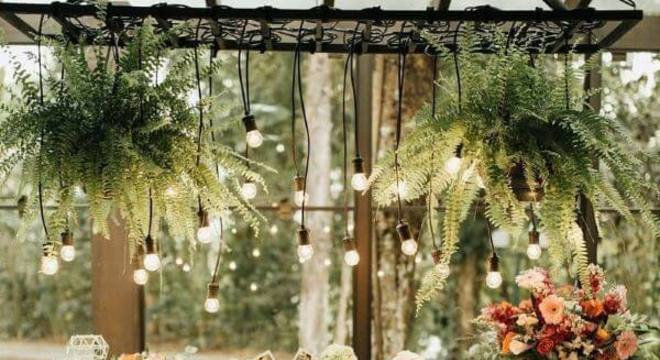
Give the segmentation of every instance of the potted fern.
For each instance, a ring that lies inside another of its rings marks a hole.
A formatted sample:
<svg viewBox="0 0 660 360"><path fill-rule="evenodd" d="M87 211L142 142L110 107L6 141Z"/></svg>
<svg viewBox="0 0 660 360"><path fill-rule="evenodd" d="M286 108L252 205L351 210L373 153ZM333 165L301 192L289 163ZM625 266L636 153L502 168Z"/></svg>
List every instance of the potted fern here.
<svg viewBox="0 0 660 360"><path fill-rule="evenodd" d="M165 44L169 34L156 34L151 22L147 21L141 28L137 29L125 47L109 53L99 47L67 44L58 41L51 44L56 62L61 65L63 76L58 73L46 74L42 87L16 59L12 59L17 87L10 102L0 107L0 177L4 180L18 164L22 164L22 177L25 189L31 189L24 224L42 214L52 251L60 243L59 234L68 232L68 223L74 220L74 190L81 189L86 195L95 232L108 235L108 217L117 211L126 222L131 249L142 243L151 228L156 228L161 219L167 222L169 231L173 236L194 241L199 222L225 211L236 211L249 223L256 226L260 219L258 213L240 195L237 177L264 185L262 177L248 166L247 160L220 143L209 141L210 128L206 119L199 115L209 113L214 98L204 97L198 102L190 100L192 93L201 93L194 69L198 69L200 78L210 77L220 67L217 62L200 68L198 50L188 50L170 57L166 72L163 65L168 53ZM230 175L221 182L216 175L216 165ZM47 202L55 205L55 210L44 213L42 205Z"/></svg>
<svg viewBox="0 0 660 360"><path fill-rule="evenodd" d="M435 116L427 108L416 115L416 128L403 138L399 151L399 173L406 186L406 201L430 195L434 205L439 200L444 208L442 223L442 248L434 257L436 265L423 279L417 295L418 308L433 297L443 286L448 275L451 256L457 249L461 224L474 202L480 202L490 223L516 235L527 229L528 219L526 212L531 202L537 212L540 226L550 241L551 262L558 267L571 259L577 264L579 276L585 279L587 262L582 235L577 225L577 196L582 193L590 199L607 203L630 221L640 220L658 237L660 226L650 210L645 193L657 194L657 185L646 182L637 172L640 154L632 154L625 148L626 136L615 119L606 118L583 106L583 100L566 92L577 76L569 66L565 67L563 76L530 62L529 53L513 45L507 47L506 40L495 38L493 48L496 54L480 55L460 50L456 59L459 65L461 93L456 94L454 80L443 79L436 85L445 88ZM388 205L395 200L395 171L391 152L380 161L369 179L378 205ZM474 45L475 37L468 35L460 45L460 49L469 49ZM632 216L629 205L639 209L639 216ZM453 62L452 54L442 53L441 57ZM594 166L594 158L600 159L600 166Z"/></svg>

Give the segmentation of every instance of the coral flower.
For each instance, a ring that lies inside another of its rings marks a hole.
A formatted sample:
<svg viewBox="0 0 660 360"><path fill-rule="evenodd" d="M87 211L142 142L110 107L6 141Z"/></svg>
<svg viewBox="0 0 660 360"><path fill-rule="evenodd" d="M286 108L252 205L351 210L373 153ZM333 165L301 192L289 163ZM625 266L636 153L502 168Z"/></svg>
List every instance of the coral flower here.
<svg viewBox="0 0 660 360"><path fill-rule="evenodd" d="M138 353L134 353L136 354L122 354L119 356L119 360L137 360L141 359L141 355Z"/></svg>
<svg viewBox="0 0 660 360"><path fill-rule="evenodd" d="M590 300L582 301L580 304L584 313L588 318L593 319L597 318L604 313L604 307L602 302L596 299L592 299Z"/></svg>
<svg viewBox="0 0 660 360"><path fill-rule="evenodd" d="M564 308L564 303L563 299L555 295L550 295L544 299L539 305L539 309L543 318L546 323L553 324L559 324L563 318Z"/></svg>
<svg viewBox="0 0 660 360"><path fill-rule="evenodd" d="M617 354L619 358L624 360L629 358L636 352L637 348L637 337L633 331L628 330L621 333L618 338L614 345L616 349Z"/></svg>
<svg viewBox="0 0 660 360"><path fill-rule="evenodd" d="M510 345L512 341L517 334L513 332L507 332L503 340L502 345L502 353L506 354L510 353Z"/></svg>

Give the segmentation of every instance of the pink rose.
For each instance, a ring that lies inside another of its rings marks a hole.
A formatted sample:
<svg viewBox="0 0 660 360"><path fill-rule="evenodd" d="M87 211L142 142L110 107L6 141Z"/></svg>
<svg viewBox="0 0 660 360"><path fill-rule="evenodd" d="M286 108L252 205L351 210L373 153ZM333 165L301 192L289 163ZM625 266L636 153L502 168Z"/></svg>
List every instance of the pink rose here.
<svg viewBox="0 0 660 360"><path fill-rule="evenodd" d="M637 337L633 331L628 330L621 333L614 344L617 354L620 359L624 360L629 358L636 352L637 348Z"/></svg>

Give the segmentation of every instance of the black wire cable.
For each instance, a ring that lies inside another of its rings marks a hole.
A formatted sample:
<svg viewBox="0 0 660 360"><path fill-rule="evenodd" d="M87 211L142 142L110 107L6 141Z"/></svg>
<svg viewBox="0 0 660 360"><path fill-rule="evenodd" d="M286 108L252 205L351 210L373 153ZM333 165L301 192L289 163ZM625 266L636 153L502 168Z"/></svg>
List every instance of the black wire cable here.
<svg viewBox="0 0 660 360"><path fill-rule="evenodd" d="M222 248L224 244L224 226L223 222L222 217L219 217L219 223L220 227L219 231L220 245L214 268L212 275L211 283L217 283L218 279L219 270L222 251Z"/></svg>
<svg viewBox="0 0 660 360"><path fill-rule="evenodd" d="M347 60L350 71L350 79L352 91L354 112L354 144L355 158L360 158L359 136L358 127L358 116L357 89L355 85L354 72L354 63L353 63L355 47L355 41L359 27L360 23L358 22L354 30L349 50L349 54ZM344 79L344 92L345 90L346 82ZM347 75L345 70L344 77Z"/></svg>
<svg viewBox="0 0 660 360"><path fill-rule="evenodd" d="M49 234L45 216L43 200L43 185L41 175L41 162L45 132L45 126L42 122L40 136L39 163L38 201L39 199L40 215L47 243L49 240ZM39 96L39 101L42 108L44 104L44 91L42 67L42 51L41 47L42 41L42 33L45 14L42 14L40 18L38 30L37 50L38 56Z"/></svg>
<svg viewBox="0 0 660 360"><path fill-rule="evenodd" d="M299 59L301 36L304 22L302 20L299 28L297 42L294 51L294 55L292 69L292 76L291 99L291 149L292 158L294 165L296 177L300 177L300 172L297 159L296 140L296 131L295 127L296 113L296 103L295 99L296 83L296 69Z"/></svg>
<svg viewBox="0 0 660 360"><path fill-rule="evenodd" d="M151 236L152 231L153 215L153 204L152 191L151 187L149 187L148 194L149 199L148 206L148 227L147 236Z"/></svg>
<svg viewBox="0 0 660 360"><path fill-rule="evenodd" d="M305 163L305 170L303 182L303 194L307 194L307 180L309 168L309 164L311 152L311 143L309 126L304 102L304 97L302 84L301 63L300 52L299 57L297 63L297 78L298 92L300 101L300 105L305 129L307 144L306 143L307 151ZM305 222L305 210L306 202L304 195L301 208L301 225L304 226Z"/></svg>
<svg viewBox="0 0 660 360"><path fill-rule="evenodd" d="M397 212L398 220L402 221L402 206L400 192L400 182L398 154L400 144L402 123L402 106L405 74L407 42L402 44L398 56L398 98L397 111L396 134L394 159L395 165L396 192L397 204Z"/></svg>
<svg viewBox="0 0 660 360"><path fill-rule="evenodd" d="M247 115L250 113L249 92L249 82L248 69L247 71L249 60L249 49L247 55L246 66L245 85L242 69L242 48L243 40L248 22L248 20L245 20L242 29L239 41L238 55L237 58L238 74L242 101L244 109L244 114Z"/></svg>
<svg viewBox="0 0 660 360"><path fill-rule="evenodd" d="M353 47L350 47L346 60L344 68L343 76L342 99L342 124L343 146L343 175L344 197L344 204L345 236L349 237L348 222L349 212L348 208L349 196L348 182L347 178L348 168L348 144L346 109L346 96L347 78L348 68L352 65ZM355 139L357 144L357 128L356 128ZM356 152L357 150L357 145L356 143Z"/></svg>
<svg viewBox="0 0 660 360"><path fill-rule="evenodd" d="M201 79L199 63L198 47L196 45L193 50L194 56L194 63L196 80L198 92L198 103L199 121L197 143L197 151L196 164L198 167L201 163L201 147L203 131L204 124L203 119L202 96ZM201 19L199 19L196 29L195 35L195 39L198 39L199 35L199 31L201 26ZM203 209L202 204L201 195L198 194L198 207L200 211Z"/></svg>
<svg viewBox="0 0 660 360"><path fill-rule="evenodd" d="M453 56L455 68L457 86L458 94L458 108L460 113L462 110L462 88L461 83L459 63L458 54L459 50L458 39L458 35L463 22L464 21L460 21L457 25L454 35L454 52Z"/></svg>
<svg viewBox="0 0 660 360"><path fill-rule="evenodd" d="M497 255L492 235L492 231L490 223L488 219L486 218L485 217L487 232L491 249L493 258L497 258Z"/></svg>

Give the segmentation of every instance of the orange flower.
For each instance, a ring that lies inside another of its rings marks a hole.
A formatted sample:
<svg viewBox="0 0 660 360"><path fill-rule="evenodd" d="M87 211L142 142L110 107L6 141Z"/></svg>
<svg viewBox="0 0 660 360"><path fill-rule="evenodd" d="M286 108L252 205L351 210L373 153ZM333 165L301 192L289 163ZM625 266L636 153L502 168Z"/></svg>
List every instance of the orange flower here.
<svg viewBox="0 0 660 360"><path fill-rule="evenodd" d="M513 332L507 332L503 340L502 345L502 353L506 354L510 353L510 346L512 341L517 334Z"/></svg>
<svg viewBox="0 0 660 360"><path fill-rule="evenodd" d="M596 299L592 299L590 300L581 301L580 305L585 315L589 318L593 319L598 317L604 313L604 307L602 302Z"/></svg>
<svg viewBox="0 0 660 360"><path fill-rule="evenodd" d="M141 354L137 353L133 354L122 354L119 356L119 360L140 360L141 358Z"/></svg>
<svg viewBox="0 0 660 360"><path fill-rule="evenodd" d="M539 305L539 309L541 313L544 320L549 324L559 324L563 318L564 302L562 298L555 295L550 295L544 299Z"/></svg>
<svg viewBox="0 0 660 360"><path fill-rule="evenodd" d="M606 330L602 328L598 328L598 329L595 334L596 340L599 342L605 342L610 339L610 335Z"/></svg>

